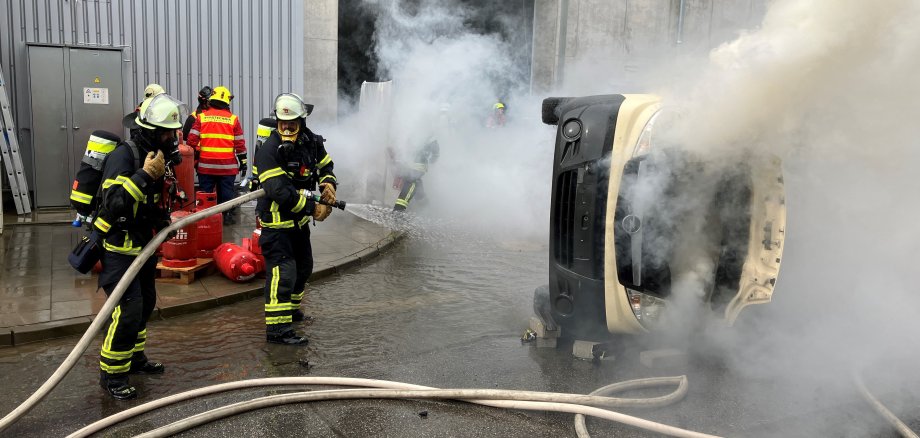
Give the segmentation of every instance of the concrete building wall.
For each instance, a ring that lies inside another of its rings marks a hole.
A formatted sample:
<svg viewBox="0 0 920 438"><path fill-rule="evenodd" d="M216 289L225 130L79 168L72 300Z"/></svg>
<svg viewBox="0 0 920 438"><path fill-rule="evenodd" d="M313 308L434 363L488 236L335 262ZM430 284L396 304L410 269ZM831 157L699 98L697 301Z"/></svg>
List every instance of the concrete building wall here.
<svg viewBox="0 0 920 438"><path fill-rule="evenodd" d="M641 75L643 68L650 59L693 51L708 50L736 37L740 30L757 25L763 17L768 0L537 0L534 18L534 40L532 78L532 88L536 93L567 85L566 70L579 63L601 61L615 73L620 72L625 76Z"/></svg>
<svg viewBox="0 0 920 438"><path fill-rule="evenodd" d="M304 32L303 39L303 78L304 100L316 106L310 118L319 123L334 123L337 115L338 63L338 0L308 0L304 8L303 21Z"/></svg>
<svg viewBox="0 0 920 438"><path fill-rule="evenodd" d="M202 85L226 85L234 92L233 110L240 116L249 145L253 144L257 121L269 113L274 96L287 91L328 99L335 96L335 49L330 53L305 50L305 33L321 32L325 41L331 36L334 48L336 19L336 0L5 0L0 3L0 63L9 93L30 187L34 187L33 170L41 167L41 163L33 163L31 131L43 128L30 126L30 91L27 52L28 44L46 44L79 47L118 47L122 49L124 69L124 113L133 110L147 83L158 82L171 94L194 107L196 94ZM308 75L325 77L324 83L304 79ZM305 72L305 55L313 60ZM318 6L333 9L331 13ZM52 106L56 102L41 102Z"/></svg>

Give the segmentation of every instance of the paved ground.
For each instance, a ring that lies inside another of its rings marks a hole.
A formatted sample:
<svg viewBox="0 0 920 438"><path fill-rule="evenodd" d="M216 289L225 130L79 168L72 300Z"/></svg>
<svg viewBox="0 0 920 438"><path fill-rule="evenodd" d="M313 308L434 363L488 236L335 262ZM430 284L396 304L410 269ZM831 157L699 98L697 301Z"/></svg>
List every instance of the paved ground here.
<svg viewBox="0 0 920 438"><path fill-rule="evenodd" d="M68 254L84 231L69 224L73 216L70 212L51 212L24 218L5 216L3 233L0 237L0 347L51 338L82 333L105 300L105 294L97 288L97 277L91 274L83 275L72 269L66 260ZM323 277L366 258L375 256L379 250L395 241L398 235L390 230L343 212L337 213L311 229L315 263L313 279ZM261 294L262 277L246 283L234 283L215 270L186 286L158 281L158 318L205 309ZM240 244L242 238L250 236L255 226L254 212L244 206L241 223L224 229L223 241Z"/></svg>

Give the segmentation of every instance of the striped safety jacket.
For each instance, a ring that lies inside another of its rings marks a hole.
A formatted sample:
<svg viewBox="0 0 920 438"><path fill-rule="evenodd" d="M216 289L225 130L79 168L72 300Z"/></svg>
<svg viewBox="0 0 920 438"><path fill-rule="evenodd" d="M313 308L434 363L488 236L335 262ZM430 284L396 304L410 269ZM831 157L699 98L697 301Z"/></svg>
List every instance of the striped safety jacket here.
<svg viewBox="0 0 920 438"><path fill-rule="evenodd" d="M168 216L166 211L158 205L163 191L163 177L153 180L137 163L129 145L122 142L107 157L103 170L101 203L97 217L93 219L93 225L104 237L104 250L127 255L138 255L142 249L152 238L155 232L168 225ZM142 147L138 146L138 151L142 162L147 153Z"/></svg>
<svg viewBox="0 0 920 438"><path fill-rule="evenodd" d="M316 190L318 183L330 183L336 186L337 182L333 171L334 163L324 147L324 139L303 126L293 147L282 148L282 140L277 131L272 132L256 153L254 170L258 169L257 177L267 194L258 200L256 210L263 227L276 229L301 228L306 226L313 212L314 202L299 193L299 189Z"/></svg>
<svg viewBox="0 0 920 438"><path fill-rule="evenodd" d="M197 169L199 174L235 176L239 172L238 155L247 153L242 127L237 116L227 109L211 107L205 110L198 115L188 136L187 143L190 147L194 148L199 157L198 167Z"/></svg>

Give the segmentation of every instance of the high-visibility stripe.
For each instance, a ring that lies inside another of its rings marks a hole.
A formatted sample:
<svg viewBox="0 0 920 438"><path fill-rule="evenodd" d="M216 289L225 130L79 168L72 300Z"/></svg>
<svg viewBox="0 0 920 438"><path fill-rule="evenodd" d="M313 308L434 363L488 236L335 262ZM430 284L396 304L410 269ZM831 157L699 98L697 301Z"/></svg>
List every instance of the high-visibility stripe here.
<svg viewBox="0 0 920 438"><path fill-rule="evenodd" d="M285 315L287 316L266 317L266 324L268 325L283 324L287 323L288 324L293 322L293 319L291 315Z"/></svg>
<svg viewBox="0 0 920 438"><path fill-rule="evenodd" d="M120 305L117 305L113 311L112 316L112 321L109 326L106 337L104 339L102 347L102 351L109 351L111 348L111 344L120 319L121 311Z"/></svg>
<svg viewBox="0 0 920 438"><path fill-rule="evenodd" d="M291 210L293 213L297 213L301 211L304 207L306 204L307 198L301 194L298 195L299 198L298 201L295 205Z"/></svg>
<svg viewBox="0 0 920 438"><path fill-rule="evenodd" d="M270 303L266 305L275 305L279 304L278 301L277 291L280 278L280 266L276 266L272 268L272 277L270 287Z"/></svg>
<svg viewBox="0 0 920 438"><path fill-rule="evenodd" d="M90 204L93 198L91 195L77 191L78 190L73 190L70 195L70 199L74 201L86 204Z"/></svg>
<svg viewBox="0 0 920 438"><path fill-rule="evenodd" d="M231 147L202 147L200 148L201 152L213 152L222 153L233 152L235 148Z"/></svg>
<svg viewBox="0 0 920 438"><path fill-rule="evenodd" d="M146 195L142 191L130 178L123 176L119 176L115 179L121 181L123 186L126 190L136 201L141 202L146 202Z"/></svg>
<svg viewBox="0 0 920 438"><path fill-rule="evenodd" d="M200 135L200 131L195 129L191 129L189 133L191 136L191 134Z"/></svg>
<svg viewBox="0 0 920 438"><path fill-rule="evenodd" d="M219 169L238 169L238 164L221 164L203 163L199 163L198 168Z"/></svg>
<svg viewBox="0 0 920 438"><path fill-rule="evenodd" d="M128 372L130 369L130 362L123 365L110 365L100 361L100 369L105 372L109 374L119 374Z"/></svg>
<svg viewBox="0 0 920 438"><path fill-rule="evenodd" d="M298 227L302 228L305 224L307 224L312 216L308 215L306 216L305 216L298 221Z"/></svg>
<svg viewBox="0 0 920 438"><path fill-rule="evenodd" d="M280 303L276 304L265 304L265 312L275 312L291 310L297 307L290 303Z"/></svg>
<svg viewBox="0 0 920 438"><path fill-rule="evenodd" d="M301 291L301 292L296 294L292 294L291 299L292 297L292 301L302 301L305 295L305 291ZM294 307L296 309L297 306L291 306Z"/></svg>
<svg viewBox="0 0 920 438"><path fill-rule="evenodd" d="M211 138L227 140L233 140L235 136L226 134L208 133L204 133L199 136L203 139L207 139Z"/></svg>
<svg viewBox="0 0 920 438"><path fill-rule="evenodd" d="M107 154L113 151L117 145L117 143L113 141L104 139L100 137L91 136L87 144L87 150L104 154Z"/></svg>
<svg viewBox="0 0 920 438"><path fill-rule="evenodd" d="M121 185L122 181L114 179L106 179L103 183L103 189L107 189L112 186L115 185Z"/></svg>
<svg viewBox="0 0 920 438"><path fill-rule="evenodd" d="M243 135L237 135L232 138L236 141L237 140L241 140L245 139L245 136Z"/></svg>
<svg viewBox="0 0 920 438"><path fill-rule="evenodd" d="M319 182L323 182L327 180L336 181L336 180L335 176L331 175L325 175L320 178Z"/></svg>
<svg viewBox="0 0 920 438"><path fill-rule="evenodd" d="M128 233L124 231L124 242L122 246L118 246L113 244L110 244L107 240L103 242L103 247L107 250L118 253L128 255L137 255L141 252L142 248L140 247L134 247L131 239Z"/></svg>
<svg viewBox="0 0 920 438"><path fill-rule="evenodd" d="M405 207L408 207L408 202L402 199L397 199L395 203L398 205Z"/></svg>
<svg viewBox="0 0 920 438"><path fill-rule="evenodd" d="M321 168L325 166L331 162L332 161L331 156L327 153L323 159L317 164L317 168Z"/></svg>
<svg viewBox="0 0 920 438"><path fill-rule="evenodd" d="M413 182L410 187L405 198L407 202L410 201L416 187L416 183L414 182Z"/></svg>
<svg viewBox="0 0 920 438"><path fill-rule="evenodd" d="M270 169L261 173L260 174L260 179L263 183L270 178L282 175L286 175L286 172L280 167L275 167L277 168Z"/></svg>
<svg viewBox="0 0 920 438"><path fill-rule="evenodd" d="M101 356L108 359L117 361L122 360L130 359L133 354L133 350L130 350L121 352L117 352L109 350L103 348L100 353Z"/></svg>
<svg viewBox="0 0 920 438"><path fill-rule="evenodd" d="M428 166L427 164L423 163L414 163L409 166L414 170L416 170L422 172L427 172Z"/></svg>
<svg viewBox="0 0 920 438"><path fill-rule="evenodd" d="M273 130L273 128L265 127L262 125L258 125L256 135L259 137L268 137L271 133Z"/></svg>
<svg viewBox="0 0 920 438"><path fill-rule="evenodd" d="M293 220L286 220L288 221L276 222L267 222L263 221L262 226L266 228L279 229L283 229L292 228L295 226Z"/></svg>
<svg viewBox="0 0 920 438"><path fill-rule="evenodd" d="M104 233L106 233L110 230L111 226L110 224L103 219L99 217L96 217L93 221L95 227L97 228Z"/></svg>

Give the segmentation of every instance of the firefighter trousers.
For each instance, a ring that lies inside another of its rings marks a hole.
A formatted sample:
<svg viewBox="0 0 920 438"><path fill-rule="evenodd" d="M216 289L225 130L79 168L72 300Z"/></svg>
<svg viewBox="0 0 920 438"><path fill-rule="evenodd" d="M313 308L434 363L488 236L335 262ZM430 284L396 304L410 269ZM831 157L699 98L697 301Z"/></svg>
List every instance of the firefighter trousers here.
<svg viewBox="0 0 920 438"><path fill-rule="evenodd" d="M146 325L155 308L156 300L155 280L156 268L156 259L152 258L147 260L127 288L103 329L104 338L100 354L100 369L109 374L119 374L128 372L133 364L142 365L147 359L144 352L147 336ZM105 251L102 258L102 270L99 277L99 285L109 297L119 281L137 257Z"/></svg>
<svg viewBox="0 0 920 438"><path fill-rule="evenodd" d="M294 311L298 310L304 297L306 283L313 271L313 260L309 229L306 225L303 229L294 228L284 229L263 228L258 242L265 260L266 278L264 290L267 333L280 335L291 329Z"/></svg>
<svg viewBox="0 0 920 438"><path fill-rule="evenodd" d="M414 178L404 178L400 192L394 206L394 210L399 211L406 210L408 207L411 200L417 197L420 198L424 197L422 185L421 175L418 175Z"/></svg>

